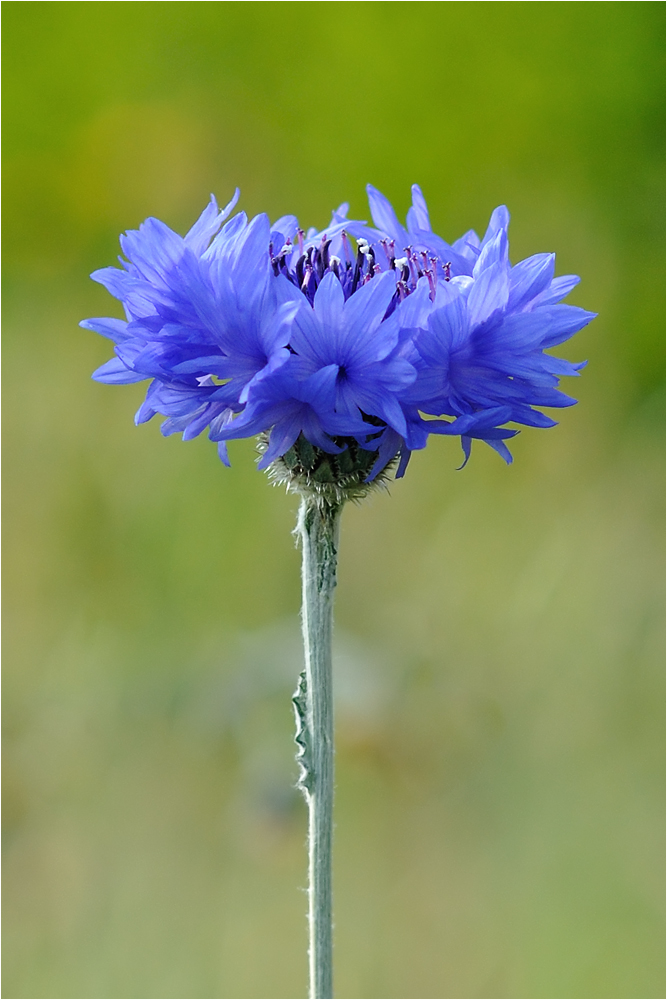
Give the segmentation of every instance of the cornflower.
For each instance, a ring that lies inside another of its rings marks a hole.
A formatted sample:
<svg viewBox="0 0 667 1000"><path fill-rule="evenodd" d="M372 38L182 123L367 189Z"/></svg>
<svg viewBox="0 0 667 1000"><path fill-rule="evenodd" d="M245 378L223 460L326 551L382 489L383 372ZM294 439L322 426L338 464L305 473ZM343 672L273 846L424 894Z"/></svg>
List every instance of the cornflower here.
<svg viewBox="0 0 667 1000"><path fill-rule="evenodd" d="M496 208L482 239L472 229L450 244L433 231L422 190L415 184L405 226L400 223L388 199L368 185L372 224L349 218L346 203L334 211L327 229L303 231L295 216L284 216L271 225L265 213L249 220L243 211L232 216L239 193L220 211L214 197L184 238L153 218L121 237L121 268L107 267L91 275L123 303L126 319L96 318L80 324L113 340L116 355L92 375L110 385L151 380L136 419L137 424L163 414L162 434L181 432L185 441L207 430L224 464L229 465L227 440L259 435L259 467L302 497L297 529L303 545L303 632L306 664L294 697L301 787L309 807L309 900L311 997L332 997L331 926L331 867L333 772L331 642L340 514L345 501L362 497L391 474L403 476L412 452L425 447L431 434L460 437L466 465L474 439L481 440L511 463L507 441L523 426L546 429L556 422L540 408L563 408L577 402L558 388L561 376L577 376L583 366L546 353L588 324L595 314L561 301L580 280L575 276L554 277L555 254L542 253L510 265L507 208Z"/></svg>

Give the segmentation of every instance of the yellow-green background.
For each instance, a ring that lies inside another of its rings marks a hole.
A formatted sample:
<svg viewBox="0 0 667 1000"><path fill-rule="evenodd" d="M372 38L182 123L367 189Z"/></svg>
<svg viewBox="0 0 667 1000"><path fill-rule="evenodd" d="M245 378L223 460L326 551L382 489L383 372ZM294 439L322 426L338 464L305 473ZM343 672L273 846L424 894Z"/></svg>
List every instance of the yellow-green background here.
<svg viewBox="0 0 667 1000"><path fill-rule="evenodd" d="M4 4L5 92L5 972L4 996L32 998L292 998L306 995L304 809L295 792L290 695L298 672L299 557L290 536L296 503L254 470L252 442L235 443L228 471L205 438L187 444L131 422L144 389L98 385L89 374L110 355L108 342L76 327L81 317L119 313L118 305L86 275L115 261L118 233L153 214L184 232L214 192L223 203L240 184L243 208L321 226L341 200L366 219L365 182L377 185L404 215L413 181L423 185L437 232L452 240L472 225L482 231L495 204L510 205L512 259L557 250L558 272L583 276L571 300L601 315L561 353L591 363L571 391L582 400L554 430L521 432L512 469L481 445L461 473L456 443L441 438L415 456L405 480L345 515L337 603L338 730L335 880L337 996L352 998L650 998L661 996L661 594L662 4L654 2L224 2L14 2Z"/></svg>

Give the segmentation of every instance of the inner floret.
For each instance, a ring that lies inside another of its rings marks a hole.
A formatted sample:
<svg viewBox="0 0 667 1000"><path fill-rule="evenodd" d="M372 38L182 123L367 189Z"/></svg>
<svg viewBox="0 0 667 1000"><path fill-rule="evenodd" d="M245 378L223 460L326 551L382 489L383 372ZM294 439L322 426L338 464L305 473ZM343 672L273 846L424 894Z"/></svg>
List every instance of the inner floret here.
<svg viewBox="0 0 667 1000"><path fill-rule="evenodd" d="M398 303L414 291L420 278L426 277L434 297L437 279L449 281L451 277L452 261L442 261L435 255L411 245L402 248L402 255L398 254L395 241L386 237L374 246L361 236L355 238L356 250L349 234L344 231L331 238L325 232L318 242L304 248L304 230L298 230L296 245L289 237L277 253L272 243L268 246L274 275L283 275L303 293L312 305L317 288L326 274L333 273L340 283L346 300L360 288L381 273L395 272L396 290L385 315L390 316Z"/></svg>

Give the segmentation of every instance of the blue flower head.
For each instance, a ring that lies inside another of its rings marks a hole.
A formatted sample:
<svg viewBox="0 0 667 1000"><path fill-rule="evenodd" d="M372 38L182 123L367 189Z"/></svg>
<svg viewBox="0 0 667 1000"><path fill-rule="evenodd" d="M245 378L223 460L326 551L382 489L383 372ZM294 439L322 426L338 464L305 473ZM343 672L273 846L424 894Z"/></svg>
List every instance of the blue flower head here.
<svg viewBox="0 0 667 1000"><path fill-rule="evenodd" d="M137 424L164 414L163 434L181 432L186 440L207 429L226 465L228 439L261 435L261 465L298 489L356 495L398 461L397 476L403 474L412 451L425 447L430 434L460 436L466 462L474 438L484 441L511 462L506 440L518 433L516 426L549 427L555 423L540 407L564 407L576 402L558 389L561 376L576 376L582 367L546 353L585 326L596 314L560 302L580 280L575 276L554 278L554 254L538 254L512 266L509 261L507 208L497 208L482 239L472 230L451 244L433 232L422 191L414 184L412 206L403 227L387 199L369 184L368 191L373 225L347 218L347 204L335 211L327 230L304 232L293 215L270 224L267 216L232 215L239 192L221 212L213 199L184 238L154 218L121 237L121 268L108 267L92 275L123 303L126 319L89 319L80 324L113 340L116 356L93 374L96 380L113 384L150 380L145 400L136 416Z"/></svg>

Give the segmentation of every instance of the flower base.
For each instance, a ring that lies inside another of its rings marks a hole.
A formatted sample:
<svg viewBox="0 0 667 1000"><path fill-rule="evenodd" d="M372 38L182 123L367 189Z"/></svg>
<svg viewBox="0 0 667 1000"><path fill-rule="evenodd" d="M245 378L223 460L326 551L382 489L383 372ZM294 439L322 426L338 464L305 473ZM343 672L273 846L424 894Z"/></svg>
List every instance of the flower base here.
<svg viewBox="0 0 667 1000"><path fill-rule="evenodd" d="M377 451L369 451L361 447L354 438L334 437L335 444L346 449L337 454L330 454L313 445L301 434L294 445L283 455L272 463L267 470L270 480L276 485L285 485L289 491L332 505L339 505L349 500L356 501L363 499L378 485L384 485L398 460L392 459L372 482L365 482L377 458ZM263 434L258 436L257 447L261 455L266 451L268 444L268 435Z"/></svg>

